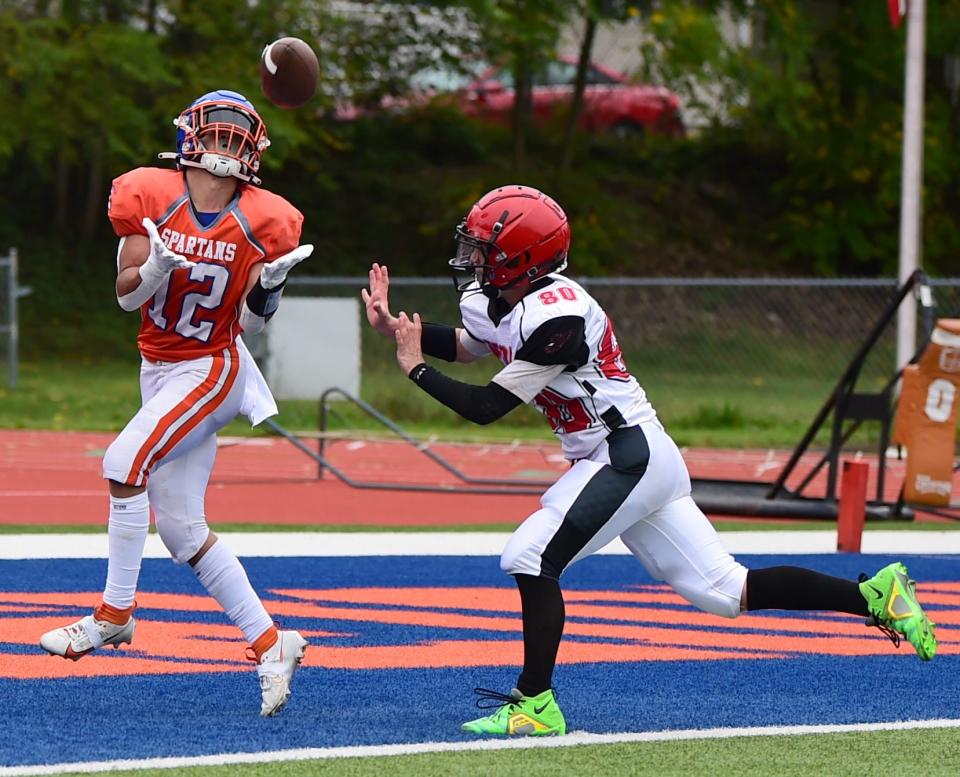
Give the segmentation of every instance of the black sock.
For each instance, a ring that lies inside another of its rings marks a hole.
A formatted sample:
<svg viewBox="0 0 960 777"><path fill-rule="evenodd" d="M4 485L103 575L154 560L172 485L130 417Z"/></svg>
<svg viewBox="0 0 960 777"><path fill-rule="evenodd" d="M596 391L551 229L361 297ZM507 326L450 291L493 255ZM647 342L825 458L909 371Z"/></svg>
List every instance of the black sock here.
<svg viewBox="0 0 960 777"><path fill-rule="evenodd" d="M518 573L515 577L521 597L524 644L524 666L517 683L518 690L527 697L535 696L552 687L552 675L564 627L565 611L563 598L559 583L555 580Z"/></svg>
<svg viewBox="0 0 960 777"><path fill-rule="evenodd" d="M822 610L844 612L866 617L868 613L867 604L856 582L834 577L800 567L782 566L762 569L749 569L747 577L747 610L775 609L794 610Z"/></svg>

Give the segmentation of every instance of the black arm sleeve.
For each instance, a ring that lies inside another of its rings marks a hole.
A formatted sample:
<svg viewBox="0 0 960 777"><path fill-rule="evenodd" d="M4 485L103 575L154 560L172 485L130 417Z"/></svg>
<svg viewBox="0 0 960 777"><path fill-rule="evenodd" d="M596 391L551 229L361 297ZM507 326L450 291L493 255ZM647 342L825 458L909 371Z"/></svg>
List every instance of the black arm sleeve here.
<svg viewBox="0 0 960 777"><path fill-rule="evenodd" d="M421 344L422 352L427 355L442 359L449 362L456 362L457 346L456 329L452 327L424 322L422 323Z"/></svg>
<svg viewBox="0 0 960 777"><path fill-rule="evenodd" d="M585 337L585 320L579 316L562 316L549 319L543 323L530 335L513 358L540 365L563 365L580 367L587 363L589 352Z"/></svg>
<svg viewBox="0 0 960 777"><path fill-rule="evenodd" d="M466 419L483 426L497 420L519 405L523 404L521 399L497 384L492 382L483 387L455 380L422 362L410 371L409 376L418 386L434 398Z"/></svg>

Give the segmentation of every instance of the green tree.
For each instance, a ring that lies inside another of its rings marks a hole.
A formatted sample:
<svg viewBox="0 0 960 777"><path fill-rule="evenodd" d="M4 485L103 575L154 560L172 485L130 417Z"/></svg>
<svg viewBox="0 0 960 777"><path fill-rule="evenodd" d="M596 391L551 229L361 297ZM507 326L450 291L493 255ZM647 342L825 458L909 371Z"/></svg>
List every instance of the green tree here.
<svg viewBox="0 0 960 777"><path fill-rule="evenodd" d="M526 165L527 147L532 111L532 87L535 73L542 71L555 51L562 27L571 15L576 3L569 0L544 0L534 3L517 0L498 2L491 0L469 0L483 31L482 40L486 57L492 62L501 64L512 72L515 94L512 121L514 170L522 174Z"/></svg>
<svg viewBox="0 0 960 777"><path fill-rule="evenodd" d="M900 160L903 95L904 30L891 30L882 3L841 1L806 3L795 0L758 0L754 3L678 1L658 4L649 17L649 35L645 48L649 76L665 81L685 96L688 105L700 108L714 126L714 135L746 145L757 159L763 159L777 175L770 185L779 213L766 230L770 242L791 259L808 259L810 270L820 273L891 273L896 267L900 185ZM942 76L960 38L960 4L954 1L928 4L928 26L925 167L925 252L933 268L955 254L960 245L955 219L958 165L955 139L956 93L951 94ZM740 41L722 36L716 12L724 11L733 23L745 21L752 33L750 40Z"/></svg>

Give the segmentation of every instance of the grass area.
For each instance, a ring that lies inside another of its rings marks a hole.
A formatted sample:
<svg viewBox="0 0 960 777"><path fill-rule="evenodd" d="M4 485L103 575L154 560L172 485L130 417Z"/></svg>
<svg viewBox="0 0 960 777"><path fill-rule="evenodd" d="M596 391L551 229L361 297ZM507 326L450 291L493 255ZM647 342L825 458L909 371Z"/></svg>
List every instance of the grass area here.
<svg viewBox="0 0 960 777"><path fill-rule="evenodd" d="M394 777L430 775L492 775L524 777L533 774L603 775L607 777L631 777L644 774L681 776L719 774L795 777L830 775L837 777L865 777L887 775L898 770L896 764L909 764L909 771L934 777L960 774L960 751L956 748L957 728L855 733L749 737L722 739L579 746L562 748L435 753L384 757L349 758L211 767L196 767L110 772L117 777L222 777L238 775L245 777L289 777L307 775L337 775L343 777L390 774Z"/></svg>
<svg viewBox="0 0 960 777"><path fill-rule="evenodd" d="M759 381L737 375L660 370L643 379L649 396L674 438L683 446L792 448L803 434L829 390L821 380L799 378ZM0 388L0 428L106 431L118 431L140 406L137 370L134 361L36 361L22 363L18 389ZM515 409L507 422L479 427L459 418L413 386L399 371L376 363L363 373L363 398L414 436L467 441L545 441L553 438L541 415L528 406ZM309 401L281 401L278 423L294 431L318 430L318 402ZM384 431L384 427L352 405L341 402L330 405L329 430ZM458 379L484 384L497 366L492 363L453 366L448 369ZM251 429L244 419L235 421L223 430L224 435L258 435L266 432ZM870 431L854 439L853 445L870 445Z"/></svg>

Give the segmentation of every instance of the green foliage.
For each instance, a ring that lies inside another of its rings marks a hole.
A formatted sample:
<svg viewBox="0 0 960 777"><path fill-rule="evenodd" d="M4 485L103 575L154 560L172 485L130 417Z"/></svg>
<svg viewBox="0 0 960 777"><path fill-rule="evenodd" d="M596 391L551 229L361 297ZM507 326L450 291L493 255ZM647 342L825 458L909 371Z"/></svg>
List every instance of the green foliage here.
<svg viewBox="0 0 960 777"><path fill-rule="evenodd" d="M897 258L905 32L891 30L883 9L869 3L829 2L812 4L789 0L759 0L754 4L681 1L661 4L651 16L647 42L648 75L668 82L716 123L727 122L761 156L776 159L781 172L771 189L777 211L766 232L772 247L818 274L857 274L894 273ZM928 71L926 119L924 252L928 266L948 272L960 244L956 221L956 184L959 168L951 93L942 79L947 57L955 54L960 22L958 2L928 4ZM752 42L729 43L720 34L713 11L724 4L736 21L751 24ZM713 100L704 99L706 83L711 85ZM721 106L724 110L709 112L709 106Z"/></svg>
<svg viewBox="0 0 960 777"><path fill-rule="evenodd" d="M171 118L199 93L218 87L238 88L256 100L274 142L263 159L266 185L291 200L306 214L305 238L321 246L310 272L357 274L374 258L388 259L402 274L442 273L452 227L483 191L516 178L514 134L469 120L441 102L419 111L370 115L350 124L330 119L336 101L356 98L375 106L384 95L403 94L410 74L428 62L466 62L479 55L531 71L550 53L562 26L588 15L628 17L643 12L649 79L681 89L690 105L713 106L712 127L686 140L582 138L575 168L559 170L560 135L557 126L528 136L523 182L549 190L563 203L573 222L573 264L577 274L891 273L896 260L904 38L872 4L836 2L679 0L663 4L554 0L549 3L386 4L375 15L345 16L332 3L292 0L264 3L178 0L161 4L134 2L8 3L0 15L0 245L20 246L25 280L39 291L23 305L27 323L46 334L53 320L76 333L110 308L115 239L103 214L110 178L134 166L154 164L156 152L173 148ZM960 242L956 112L944 65L960 33L960 1L930 4L924 225L926 265L949 273ZM263 43L286 33L314 41L321 55L322 91L311 108L284 112L259 95L257 62ZM721 34L714 12L721 7L752 24L752 42L734 46ZM85 336L112 350L115 325ZM57 348L51 333L26 348Z"/></svg>

